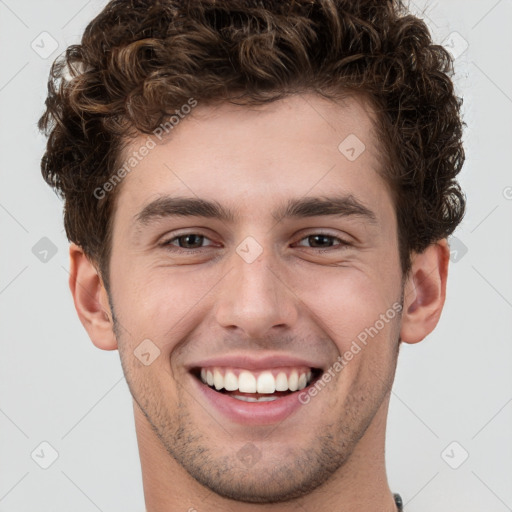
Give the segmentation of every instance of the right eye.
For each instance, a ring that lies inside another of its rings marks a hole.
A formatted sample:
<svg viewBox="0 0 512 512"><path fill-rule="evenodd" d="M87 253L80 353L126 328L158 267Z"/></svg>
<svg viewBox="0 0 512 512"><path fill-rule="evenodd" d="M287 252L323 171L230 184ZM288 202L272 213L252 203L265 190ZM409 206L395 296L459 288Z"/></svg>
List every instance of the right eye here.
<svg viewBox="0 0 512 512"><path fill-rule="evenodd" d="M198 233L190 232L188 233L184 233L169 239L163 242L161 246L172 251L183 252L191 252L196 251L204 247L202 245L205 240L210 240L205 236Z"/></svg>

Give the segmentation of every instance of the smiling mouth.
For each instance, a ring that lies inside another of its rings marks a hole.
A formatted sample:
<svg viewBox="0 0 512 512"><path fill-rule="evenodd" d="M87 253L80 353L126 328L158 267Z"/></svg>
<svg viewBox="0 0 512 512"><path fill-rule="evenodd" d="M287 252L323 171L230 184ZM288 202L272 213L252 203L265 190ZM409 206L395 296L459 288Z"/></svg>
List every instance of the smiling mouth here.
<svg viewBox="0 0 512 512"><path fill-rule="evenodd" d="M267 402L274 401L301 391L315 382L322 375L322 370L317 368L303 367L288 367L276 368L260 371L253 371L241 368L209 367L207 368L194 368L191 373L206 386L217 392L245 402Z"/></svg>

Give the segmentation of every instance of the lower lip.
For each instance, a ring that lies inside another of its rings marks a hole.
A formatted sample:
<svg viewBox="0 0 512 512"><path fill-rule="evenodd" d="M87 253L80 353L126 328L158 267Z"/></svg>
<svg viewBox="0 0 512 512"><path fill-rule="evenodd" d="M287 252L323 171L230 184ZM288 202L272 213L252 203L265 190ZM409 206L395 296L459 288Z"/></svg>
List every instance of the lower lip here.
<svg viewBox="0 0 512 512"><path fill-rule="evenodd" d="M277 399L272 401L260 402L248 402L242 401L225 394L215 391L195 377L191 376L195 383L208 401L215 408L234 422L247 425L265 425L278 423L284 420L303 406L298 398L300 393L307 391L308 388Z"/></svg>

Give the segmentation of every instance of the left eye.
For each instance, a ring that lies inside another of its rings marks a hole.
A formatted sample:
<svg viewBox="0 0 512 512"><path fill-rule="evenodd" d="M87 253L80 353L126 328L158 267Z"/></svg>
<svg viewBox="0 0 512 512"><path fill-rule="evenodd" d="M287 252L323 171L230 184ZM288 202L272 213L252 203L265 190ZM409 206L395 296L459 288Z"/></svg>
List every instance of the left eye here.
<svg viewBox="0 0 512 512"><path fill-rule="evenodd" d="M331 247L333 246L332 241L336 241L341 242L337 245L341 246L345 246L349 245L349 243L340 238L331 235L319 233L312 234L303 238L298 242L307 241L311 244L317 244L317 246L311 248L316 248L321 249ZM297 245L301 245L300 243Z"/></svg>

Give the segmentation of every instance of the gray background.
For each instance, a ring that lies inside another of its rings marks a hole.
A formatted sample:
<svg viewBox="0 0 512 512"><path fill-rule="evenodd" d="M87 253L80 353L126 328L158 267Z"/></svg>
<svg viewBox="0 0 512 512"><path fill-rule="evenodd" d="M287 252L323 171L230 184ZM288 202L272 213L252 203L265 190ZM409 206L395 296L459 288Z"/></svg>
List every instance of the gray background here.
<svg viewBox="0 0 512 512"><path fill-rule="evenodd" d="M35 126L43 106L50 63L68 45L77 42L87 22L107 3L103 0L32 0L0 0L0 126L2 186L0 192L1 251L0 280L1 344L0 371L0 511L127 512L144 510L143 496L131 401L116 351L107 353L93 347L77 318L69 292L67 243L62 227L62 203L40 178L39 163L45 142ZM512 0L450 0L426 3L418 1L410 5L429 25L436 41L452 45L456 55L456 88L464 100L466 163L460 180L468 198L468 213L455 235L445 311L435 332L420 344L402 347L391 403L387 439L387 463L391 489L402 494L408 512L512 511L512 228L512 121L512 30ZM51 464L53 449L59 456L46 470L40 466Z"/></svg>

